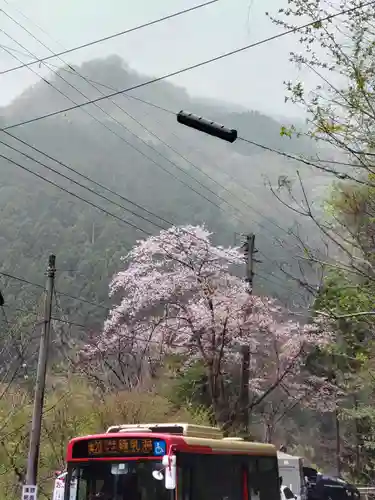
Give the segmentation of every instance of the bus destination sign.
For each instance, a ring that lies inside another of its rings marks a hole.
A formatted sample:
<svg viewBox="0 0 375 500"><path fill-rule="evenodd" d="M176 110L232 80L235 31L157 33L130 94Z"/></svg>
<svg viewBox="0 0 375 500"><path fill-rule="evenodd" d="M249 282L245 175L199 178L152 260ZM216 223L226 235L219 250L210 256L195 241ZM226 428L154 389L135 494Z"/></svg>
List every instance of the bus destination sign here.
<svg viewBox="0 0 375 500"><path fill-rule="evenodd" d="M166 443L164 440L148 438L119 438L111 438L93 439L82 442L77 442L74 454L76 458L93 458L108 457L131 456L150 456L161 457L166 454Z"/></svg>

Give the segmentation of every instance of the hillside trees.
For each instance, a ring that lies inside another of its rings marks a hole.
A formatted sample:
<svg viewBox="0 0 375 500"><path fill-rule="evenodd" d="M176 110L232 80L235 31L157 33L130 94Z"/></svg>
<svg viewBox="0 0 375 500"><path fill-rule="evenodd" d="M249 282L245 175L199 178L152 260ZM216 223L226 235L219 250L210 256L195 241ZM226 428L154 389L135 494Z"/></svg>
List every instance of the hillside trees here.
<svg viewBox="0 0 375 500"><path fill-rule="evenodd" d="M308 135L320 145L329 145L334 152L333 160L317 157L310 159L317 172L324 172L346 182L346 196L342 196L342 208L345 213L344 205L351 201L357 201L368 214L366 221L367 227L359 227L354 219L349 226L335 210L333 218L319 217L311 202L307 198L301 181L302 200L297 210L299 214L314 221L327 243L335 253L336 264L345 269L349 268L360 275L367 274L370 279L374 279L373 254L373 228L367 224L373 224L373 196L365 191L374 188L373 126L375 115L375 97L373 85L375 73L373 57L374 43L374 7L361 0L345 0L340 3L342 14L328 21L320 22L321 18L337 13L336 7L328 0L322 2L291 0L286 9L280 9L278 17L272 17L273 22L286 28L296 27L291 20L303 18L315 24L298 31L301 50L291 53L291 61L310 72L320 83L314 88L307 88L303 81L287 82L287 99L303 107L307 113ZM356 190L355 197L350 195L349 190ZM311 255L312 259L317 261L316 256ZM363 237L366 232L367 242Z"/></svg>
<svg viewBox="0 0 375 500"><path fill-rule="evenodd" d="M311 373L334 380L340 393L336 395L336 409L333 416L336 421L337 438L333 438L338 470L342 469L368 484L373 479L371 470L374 428L373 412L371 407L375 385L372 377L373 363L375 285L374 250L375 246L374 233L375 208L374 199L374 153L373 130L375 102L374 85L375 68L373 55L374 45L374 8L363 1L343 0L338 8L344 13L328 22L321 22L320 18L337 13L337 8L330 1L310 2L291 0L273 21L286 28L292 27L293 19L303 18L315 24L300 31L300 50L291 53L291 60L319 80L319 84L310 90L303 81L287 82L287 99L305 108L309 130L308 135L320 144L332 146L334 153L332 158L308 158L318 171L325 171L335 182L324 212L317 210L305 192L303 178L298 174L299 204L295 193L291 208L307 219L312 220L321 232L328 254L323 256L310 248L306 241L300 241L300 259L313 265L321 274L321 284L313 309L329 318L337 339L337 343L310 356L308 367ZM326 438L332 439L332 427Z"/></svg>
<svg viewBox="0 0 375 500"><path fill-rule="evenodd" d="M331 318L331 324L336 334L337 342L328 349L323 349L310 366L314 373L334 379L341 392L341 396L336 399L336 426L339 430L336 444L338 468L343 467L357 479L367 483L373 480L372 471L374 439L374 414L372 408L375 386L373 377L375 318L371 313L374 308L375 286L371 269L374 247L372 229L374 192L372 187L359 185L338 184L333 187L329 208L336 224L337 231L350 236L354 244L347 248L353 251L353 256L362 258L360 267L355 259L353 265L349 260L346 266L326 268L324 281L314 304L314 309Z"/></svg>
<svg viewBox="0 0 375 500"><path fill-rule="evenodd" d="M104 356L110 357L114 355L120 342L124 344L133 356L146 356L149 362L162 363L168 354L179 355L183 360L183 369L197 362L203 364L210 404L216 423L229 427L235 425L238 400L234 397L231 385L239 358L240 345L249 345L251 353L250 404L252 410L278 389L286 388L285 393L292 397L305 391L312 383L324 392L324 379L306 380L301 375L304 360L308 352L317 345L325 345L331 338L320 324L302 325L289 319L286 312L271 299L250 294L245 281L238 276L238 266L243 263L243 257L237 249L213 246L210 242L210 234L205 228L198 226L172 227L138 243L124 259L124 269L116 274L110 286L111 295L119 298L119 303L112 310L105 324L103 334L93 343L87 344L81 356L91 362Z"/></svg>
<svg viewBox="0 0 375 500"><path fill-rule="evenodd" d="M308 113L309 135L322 143L328 143L347 155L348 164L341 165L346 168L340 171L323 164L322 168L333 173L354 175L350 164L357 167L357 171L365 176L372 172L373 145L374 99L373 85L375 68L373 59L374 41L374 16L373 5L361 0L343 0L338 7L343 14L324 22L319 19L339 13L330 0L325 0L321 2L297 0L290 0L286 9L280 9L278 17L272 17L273 22L286 28L293 27L291 19L305 18L307 22L311 21L312 25L299 30L300 51L291 53L291 61L309 70L319 78L319 85L313 89L306 88L302 81L287 82L287 98L301 105Z"/></svg>

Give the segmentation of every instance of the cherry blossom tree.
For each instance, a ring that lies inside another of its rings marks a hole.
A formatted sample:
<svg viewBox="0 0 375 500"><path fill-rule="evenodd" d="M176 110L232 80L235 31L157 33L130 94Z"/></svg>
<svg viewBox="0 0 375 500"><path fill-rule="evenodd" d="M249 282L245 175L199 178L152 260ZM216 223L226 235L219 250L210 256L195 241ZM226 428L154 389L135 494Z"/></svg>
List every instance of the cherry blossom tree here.
<svg viewBox="0 0 375 500"><path fill-rule="evenodd" d="M239 360L239 346L248 344L251 354L251 374L249 386L252 395L251 409L260 404L280 385L293 387L293 391L305 391L306 381L298 382L305 358L311 350L330 341L330 336L320 324L302 325L287 318L286 313L273 299L253 295L244 279L238 276L239 266L243 265L243 256L238 249L215 246L210 243L210 233L203 227L187 226L183 227L173 227L138 243L124 259L124 269L115 276L110 285L110 295L118 298L119 302L111 311L105 323L103 333L98 341L100 354L115 352L120 344L133 351L141 352L149 358L161 360L169 353L181 355L187 364L200 360L205 366L213 414L217 423L235 422L236 404L228 409L227 381ZM98 347L91 344L85 347L84 353L87 359L98 354Z"/></svg>

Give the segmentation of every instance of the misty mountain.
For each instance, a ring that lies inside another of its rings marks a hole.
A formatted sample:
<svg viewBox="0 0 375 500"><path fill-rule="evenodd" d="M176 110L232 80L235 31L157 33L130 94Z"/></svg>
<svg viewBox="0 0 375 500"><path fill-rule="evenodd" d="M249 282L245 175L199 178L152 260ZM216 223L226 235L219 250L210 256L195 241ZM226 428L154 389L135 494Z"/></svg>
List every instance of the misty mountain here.
<svg viewBox="0 0 375 500"><path fill-rule="evenodd" d="M239 140L229 144L178 124L175 113L183 109L238 129L239 136L285 152L313 155L316 147L306 139L291 139L280 136L281 123L262 114L209 100L191 98L186 90L167 81L160 81L108 99L10 129L2 135L2 154L16 163L1 158L0 210L0 270L42 284L48 253L56 252L58 269L57 290L95 302L108 304L108 282L121 265L120 259L136 241L173 224L205 224L214 234L214 242L223 245L241 244L241 233L255 232L258 251L255 282L257 292L277 296L289 305L301 299L297 286L292 280L287 280L278 265L287 261L297 273L296 248L287 230L300 222L302 234L308 235L311 246L318 244L318 237L306 222L296 219L296 215L276 199L269 188L269 184L277 188L279 177L286 176L292 183L296 178L297 163ZM108 95L112 92L139 85L151 78L132 71L117 55L106 59L90 61L79 67L60 68L47 79L31 87L0 112L2 128ZM56 304L56 313L67 313L97 330L107 311L61 296ZM11 309L26 303L35 308L41 290L3 277L1 286ZM307 192L318 201L327 184L327 179L304 165L297 164ZM108 188L109 192L79 176L78 172ZM106 200L86 190L79 183L102 195ZM20 142L16 138L38 149L39 153ZM39 164L19 152L23 152L40 162Z"/></svg>

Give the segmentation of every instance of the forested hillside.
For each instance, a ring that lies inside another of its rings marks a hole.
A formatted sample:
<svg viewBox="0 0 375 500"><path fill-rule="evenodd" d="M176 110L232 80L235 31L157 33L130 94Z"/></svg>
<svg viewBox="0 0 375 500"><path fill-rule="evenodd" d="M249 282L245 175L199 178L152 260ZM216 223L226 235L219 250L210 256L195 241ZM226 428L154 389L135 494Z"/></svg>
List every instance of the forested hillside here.
<svg viewBox="0 0 375 500"><path fill-rule="evenodd" d="M268 117L249 111L229 113L227 108L192 100L186 91L166 82L161 82L99 104L105 113L94 105L10 129L10 133L66 164L57 164L7 135L2 138L4 142L40 161L43 165L37 165L14 150L6 148L4 154L22 165L129 222L133 227L94 208L23 170L18 166L1 159L2 178L0 204L1 270L21 276L38 283L42 281L48 253L56 252L58 261L58 290L93 301L107 303L108 281L119 266L119 260L136 240L145 236L137 227L152 234L171 224L204 223L214 234L215 243L227 244L241 244L241 233L254 232L260 253L255 285L258 290L287 300L290 291L285 293L285 277L277 266L284 261L291 262L293 241L284 231L295 224L297 218L281 205L265 184L268 178L275 187L280 176L295 178L295 164L282 157L240 142L230 145L178 125L174 115L134 99L136 97L175 112L186 109L236 128L245 137L277 149L312 154L313 150L308 140L280 137L281 124ZM7 126L67 107L73 103L56 91L55 87L77 103L85 100L76 88L91 99L100 95L91 82L95 81L117 89L137 85L147 77L132 72L119 57L85 63L77 72L91 80L83 80L69 70L59 70L64 80L52 73L50 86L43 81L27 91L2 111L2 126ZM86 305L61 299L78 321L87 320L90 326L100 328L104 310L90 310ZM5 279L3 285L11 305L33 293L30 289ZM117 206L45 168L47 165L115 202ZM116 196L66 169L66 165L121 195ZM305 168L306 182L316 181L316 175Z"/></svg>
<svg viewBox="0 0 375 500"><path fill-rule="evenodd" d="M152 75L139 75L117 56L89 61L80 66L50 67L50 74L0 111L1 140L0 171L0 300L1 323L0 410L0 486L6 500L18 499L24 478L37 355L43 316L43 298L48 255L55 253L57 266L52 315L52 334L43 425L39 483L48 499L54 469L63 469L66 441L73 436L101 431L111 424L146 421L181 420L220 426L225 433L286 446L320 468L368 485L374 483L375 387L374 380L374 183L372 130L374 118L372 40L373 11L367 6L358 20L351 10L336 24L322 25L320 8L300 0L291 0L274 22L289 29L290 16L311 16L312 23L299 41L312 59L296 54L289 56L299 65L327 70L311 47L317 44L349 84L337 89L329 84L330 73L312 94L305 92L302 82L287 83L288 96L308 113L309 121L294 128L257 112L202 98L192 98L186 90L164 80L142 86ZM182 109L237 129L239 139L232 145L177 124L176 114ZM254 277L240 247L249 233L255 234ZM334 30L343 33L341 22L356 42L355 50L338 44ZM246 353L250 356L248 381L241 375ZM118 90L141 86L124 94Z"/></svg>

